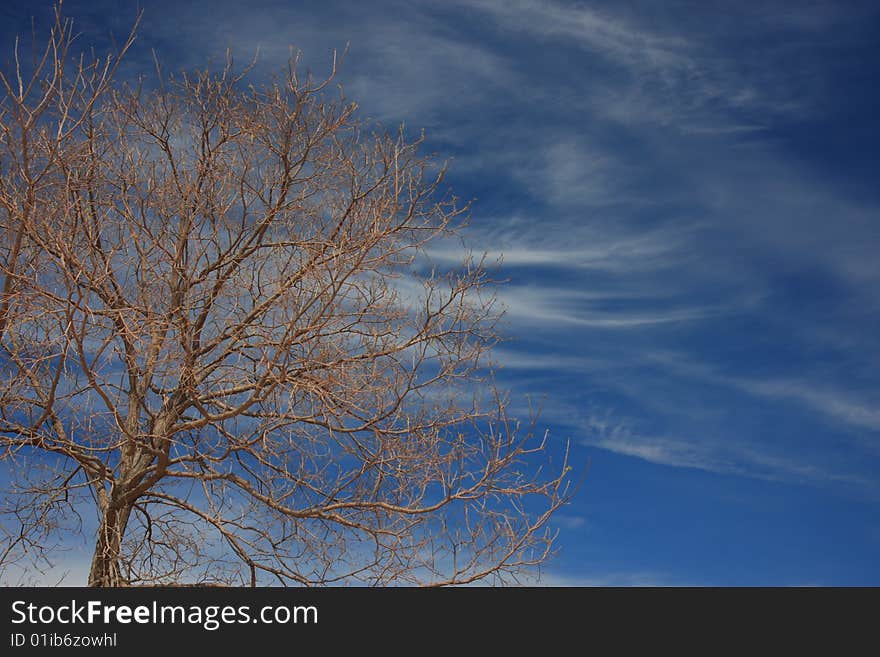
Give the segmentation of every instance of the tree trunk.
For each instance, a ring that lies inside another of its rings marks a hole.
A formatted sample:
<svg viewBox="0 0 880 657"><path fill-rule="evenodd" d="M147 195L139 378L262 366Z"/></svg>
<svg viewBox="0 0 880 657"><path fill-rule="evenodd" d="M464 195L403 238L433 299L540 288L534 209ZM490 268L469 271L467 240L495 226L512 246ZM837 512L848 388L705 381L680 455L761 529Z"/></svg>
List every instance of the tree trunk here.
<svg viewBox="0 0 880 657"><path fill-rule="evenodd" d="M119 506L111 502L105 510L99 529L88 582L88 586L99 587L108 587L123 586L128 582L123 578L120 566L121 546L131 509L131 505Z"/></svg>

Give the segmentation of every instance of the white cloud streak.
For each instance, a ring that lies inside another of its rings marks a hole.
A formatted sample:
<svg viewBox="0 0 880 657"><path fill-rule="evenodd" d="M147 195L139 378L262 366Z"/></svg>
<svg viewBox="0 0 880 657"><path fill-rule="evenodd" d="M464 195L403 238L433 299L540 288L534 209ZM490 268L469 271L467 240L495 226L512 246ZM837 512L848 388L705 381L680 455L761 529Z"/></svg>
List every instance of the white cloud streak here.
<svg viewBox="0 0 880 657"><path fill-rule="evenodd" d="M672 374L689 378L695 381L730 387L758 397L793 401L831 419L836 420L852 427L880 431L880 399L870 399L858 393L837 388L807 379L791 379L771 377L761 379L723 374L712 367L697 361L683 353L651 351L643 353L640 357L642 361L660 364ZM880 440L876 445L880 449Z"/></svg>
<svg viewBox="0 0 880 657"><path fill-rule="evenodd" d="M619 18L610 16L587 6L568 6L544 0L511 0L502 4L491 0L464 0L464 4L489 14L504 27L547 39L565 38L581 46L632 67L640 68L645 66L658 67L683 64L687 61L679 51L687 47L687 41L679 36L664 36L644 30Z"/></svg>

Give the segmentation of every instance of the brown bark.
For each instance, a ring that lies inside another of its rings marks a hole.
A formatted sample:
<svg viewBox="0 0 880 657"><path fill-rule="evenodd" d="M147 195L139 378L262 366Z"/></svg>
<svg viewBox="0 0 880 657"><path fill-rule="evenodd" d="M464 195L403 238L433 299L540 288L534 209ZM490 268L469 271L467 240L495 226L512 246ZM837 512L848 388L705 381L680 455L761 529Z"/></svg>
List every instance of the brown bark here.
<svg viewBox="0 0 880 657"><path fill-rule="evenodd" d="M87 585L94 587L118 587L128 584L121 570L122 544L132 507L114 502L105 510L97 533L96 542Z"/></svg>

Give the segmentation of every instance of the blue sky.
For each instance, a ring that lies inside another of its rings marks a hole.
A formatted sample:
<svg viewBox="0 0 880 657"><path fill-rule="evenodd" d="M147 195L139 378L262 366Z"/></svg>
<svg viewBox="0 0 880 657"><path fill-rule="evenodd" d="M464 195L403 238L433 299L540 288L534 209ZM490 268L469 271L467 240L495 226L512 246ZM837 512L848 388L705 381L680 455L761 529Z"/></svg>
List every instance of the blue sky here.
<svg viewBox="0 0 880 657"><path fill-rule="evenodd" d="M291 43L315 71L327 70L332 49L349 47L338 80L365 117L427 135L428 149L451 161L449 184L463 198L477 198L466 238L474 252L504 257L497 274L510 280L500 291L509 339L496 353L500 382L511 391L514 405L525 410L527 396L544 401L541 421L555 441L572 440L574 462L590 463L584 485L558 519L561 551L545 573L550 584L783 585L880 585L880 215L877 154L880 150L880 8L872 2L568 2L561 0L486 0L321 2L143 0L144 19L124 74L150 71L153 47L167 69L200 67L229 49L244 62L260 47L259 75L285 61ZM135 2L66 0L65 5L90 43L127 30L135 11ZM27 26L39 3L15 1L0 4L3 44ZM430 253L438 263L453 262L461 253L451 244Z"/></svg>

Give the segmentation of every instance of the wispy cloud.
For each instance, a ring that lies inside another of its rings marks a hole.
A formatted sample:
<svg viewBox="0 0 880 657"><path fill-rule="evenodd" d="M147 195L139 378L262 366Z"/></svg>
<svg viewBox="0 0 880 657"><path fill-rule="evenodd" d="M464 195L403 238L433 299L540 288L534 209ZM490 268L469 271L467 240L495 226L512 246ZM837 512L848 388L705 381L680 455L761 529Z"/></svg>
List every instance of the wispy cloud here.
<svg viewBox="0 0 880 657"><path fill-rule="evenodd" d="M643 587L676 586L683 585L675 578L651 572L613 572L583 575L577 574L567 574L559 572L551 572L543 575L540 579L531 583L539 586L554 587Z"/></svg>
<svg viewBox="0 0 880 657"><path fill-rule="evenodd" d="M793 455L775 455L749 445L750 441L726 440L686 437L646 436L624 431L612 436L584 439L585 444L660 465L698 469L708 472L737 475L760 479L793 483L836 483L876 492L876 482L858 473L836 471L816 464L803 462Z"/></svg>
<svg viewBox="0 0 880 657"><path fill-rule="evenodd" d="M767 397L793 400L829 417L855 427L861 427L875 431L880 431L880 400L869 401L854 393L822 386L806 381L784 380L753 380L733 379L731 383L750 393ZM875 445L880 451L880 437L875 441Z"/></svg>
<svg viewBox="0 0 880 657"><path fill-rule="evenodd" d="M545 286L537 287L519 287L507 286L499 292L498 297L507 319L518 326L531 325L541 325L546 331L562 330L573 327L592 329L633 329L680 322L690 322L730 312L724 305L704 306L671 307L653 310L612 310L599 307L593 302L589 293L582 296L577 292L569 289Z"/></svg>
<svg viewBox="0 0 880 657"><path fill-rule="evenodd" d="M603 8L580 4L575 5L549 0L517 0L501 4L485 0L460 0L460 4L493 17L500 29L515 31L533 40L562 42L579 47L626 71L628 76L624 83L616 79L613 85L601 77L593 82L594 92L589 95L593 111L617 121L674 125L686 131L692 130L695 123L704 134L759 129L763 126L719 113L719 107L734 112L746 108L772 113L804 112L809 105L790 86L791 69L780 72L763 62L763 70L757 67L759 55L740 53L736 61L731 61L728 53L718 50L717 43L723 41L724 33L685 33L679 25L658 20L648 23L623 7ZM760 28L763 18L742 16Z"/></svg>
<svg viewBox="0 0 880 657"><path fill-rule="evenodd" d="M880 431L880 399L874 399L854 391L837 388L808 379L798 379L769 377L759 378L721 373L714 367L697 361L683 353L653 351L644 353L641 357L644 361L657 363L668 369L671 374L690 378L695 380L734 388L755 396L793 401L829 418L857 428ZM880 439L876 445L880 449Z"/></svg>
<svg viewBox="0 0 880 657"><path fill-rule="evenodd" d="M477 218L467 234L466 248L448 241L431 248L426 255L440 263L459 263L466 252L485 256L488 262L499 261L507 267L537 266L567 269L589 269L618 274L630 274L672 267L688 259L684 249L700 225L668 225L633 231L624 225L601 221L572 223L552 217L514 216L510 217Z"/></svg>
<svg viewBox="0 0 880 657"><path fill-rule="evenodd" d="M79 549L53 561L50 566L43 566L38 570L31 568L21 568L14 564L9 564L4 570L0 579L0 586L27 586L50 587L54 586L79 587L87 585L90 566L90 557Z"/></svg>
<svg viewBox="0 0 880 657"><path fill-rule="evenodd" d="M504 368L514 370L546 370L576 372L589 372L598 369L619 368L620 363L607 359L580 357L569 354L551 353L536 353L532 351L519 351L502 347L496 347L491 352L492 360Z"/></svg>
<svg viewBox="0 0 880 657"><path fill-rule="evenodd" d="M501 4L487 0L457 0L463 4L487 13L506 28L548 39L564 38L595 52L632 67L655 66L667 66L671 64L681 64L686 61L680 51L687 46L687 41L680 36L656 34L640 28L625 20L586 6L572 6L546 0L514 0Z"/></svg>
<svg viewBox="0 0 880 657"><path fill-rule="evenodd" d="M579 371L585 374L576 400L542 396L536 401L535 390L528 390L525 378L514 385L519 396L532 398L531 406L541 407L540 421L570 432L571 438L583 445L669 467L687 468L770 481L817 485L838 485L875 496L878 492L877 481L857 462L830 456L820 445L793 445L782 435L771 441L762 433L750 433L739 425L725 426L725 416L709 397L701 396L707 384L741 390L743 383L712 375L708 368L690 367L683 394L693 402L683 406L677 394L666 396L650 393L667 387L680 388L682 384L671 383L682 373L666 370L672 381L659 372L643 369L653 361L647 352L636 352L615 362L613 358L578 363L567 369L563 358L550 358L545 368L538 357L532 362L511 357L515 367L533 368L530 387L540 389L545 379L543 372L574 374ZM606 400L608 390L625 394L616 404ZM521 404L512 408L513 412L525 415L530 410ZM645 386L633 384L638 381L646 381ZM589 391L603 392L598 397Z"/></svg>
<svg viewBox="0 0 880 657"><path fill-rule="evenodd" d="M579 529L587 525L587 521L585 517L580 515L558 514L554 518L554 523L559 525L569 530Z"/></svg>

